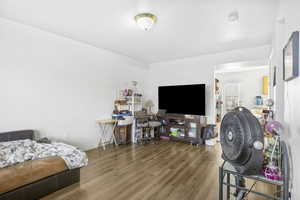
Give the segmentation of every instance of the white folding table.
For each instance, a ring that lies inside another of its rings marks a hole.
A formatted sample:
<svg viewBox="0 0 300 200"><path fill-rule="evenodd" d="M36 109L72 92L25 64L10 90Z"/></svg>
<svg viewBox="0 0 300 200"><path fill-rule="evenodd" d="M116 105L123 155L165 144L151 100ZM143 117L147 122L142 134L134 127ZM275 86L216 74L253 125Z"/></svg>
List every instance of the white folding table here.
<svg viewBox="0 0 300 200"><path fill-rule="evenodd" d="M118 144L115 137L114 132L116 126L118 121L116 120L109 119L106 119L102 120L96 120L96 121L100 128L100 139L98 147L102 146L102 147L105 151L105 145L110 144L112 141L112 139L114 143L117 147ZM108 131L111 130L112 132Z"/></svg>

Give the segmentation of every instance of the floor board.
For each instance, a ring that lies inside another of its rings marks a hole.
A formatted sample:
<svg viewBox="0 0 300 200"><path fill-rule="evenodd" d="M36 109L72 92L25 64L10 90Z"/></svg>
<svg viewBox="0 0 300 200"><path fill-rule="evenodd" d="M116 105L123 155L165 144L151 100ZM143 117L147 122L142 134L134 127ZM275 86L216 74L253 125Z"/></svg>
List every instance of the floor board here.
<svg viewBox="0 0 300 200"><path fill-rule="evenodd" d="M162 141L155 144L137 145L128 145L102 150L95 149L87 152L89 159L89 166L81 170L81 182L56 192L42 199L44 200L127 200L209 200L218 200L218 167L222 163L221 156L221 151L219 145L212 147L202 146L198 147L178 142ZM263 198L255 198L255 196L249 196L249 200L260 200ZM264 190L268 190L268 186L258 187Z"/></svg>

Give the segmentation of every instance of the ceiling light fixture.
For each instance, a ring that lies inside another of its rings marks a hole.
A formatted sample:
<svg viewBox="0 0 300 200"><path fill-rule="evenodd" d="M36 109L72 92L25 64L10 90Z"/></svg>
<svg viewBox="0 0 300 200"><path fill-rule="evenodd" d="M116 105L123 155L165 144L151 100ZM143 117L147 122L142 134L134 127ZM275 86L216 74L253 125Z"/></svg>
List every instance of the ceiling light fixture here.
<svg viewBox="0 0 300 200"><path fill-rule="evenodd" d="M232 23L237 22L239 19L239 12L237 11L231 11L233 12L229 13L228 17L228 21Z"/></svg>
<svg viewBox="0 0 300 200"><path fill-rule="evenodd" d="M157 17L154 15L150 13L141 13L137 15L136 14L135 18L134 18L137 24L141 29L145 31L149 31L157 21Z"/></svg>

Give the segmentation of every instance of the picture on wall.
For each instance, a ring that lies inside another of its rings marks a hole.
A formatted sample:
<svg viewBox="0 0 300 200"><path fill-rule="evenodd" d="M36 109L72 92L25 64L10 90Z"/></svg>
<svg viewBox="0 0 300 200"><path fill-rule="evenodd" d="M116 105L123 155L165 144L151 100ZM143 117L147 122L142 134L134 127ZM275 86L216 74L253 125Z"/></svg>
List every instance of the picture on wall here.
<svg viewBox="0 0 300 200"><path fill-rule="evenodd" d="M293 32L286 46L284 47L283 52L283 77L285 81L288 81L292 79L297 77L299 73L299 32L297 31L295 32Z"/></svg>

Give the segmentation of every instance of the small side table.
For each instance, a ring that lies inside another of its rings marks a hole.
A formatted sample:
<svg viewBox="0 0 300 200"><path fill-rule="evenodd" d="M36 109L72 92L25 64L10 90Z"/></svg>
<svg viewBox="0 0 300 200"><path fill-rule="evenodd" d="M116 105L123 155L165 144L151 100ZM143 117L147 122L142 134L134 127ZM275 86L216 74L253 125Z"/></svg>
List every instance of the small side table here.
<svg viewBox="0 0 300 200"><path fill-rule="evenodd" d="M105 145L110 144L112 140L117 147L118 145L118 144L115 137L114 132L117 125L118 120L106 119L104 120L96 120L96 121L100 128L100 139L98 147L102 146L102 147L105 151ZM110 127L112 127L112 133L108 141L105 140L107 139L109 134L110 134L108 130L109 130Z"/></svg>

